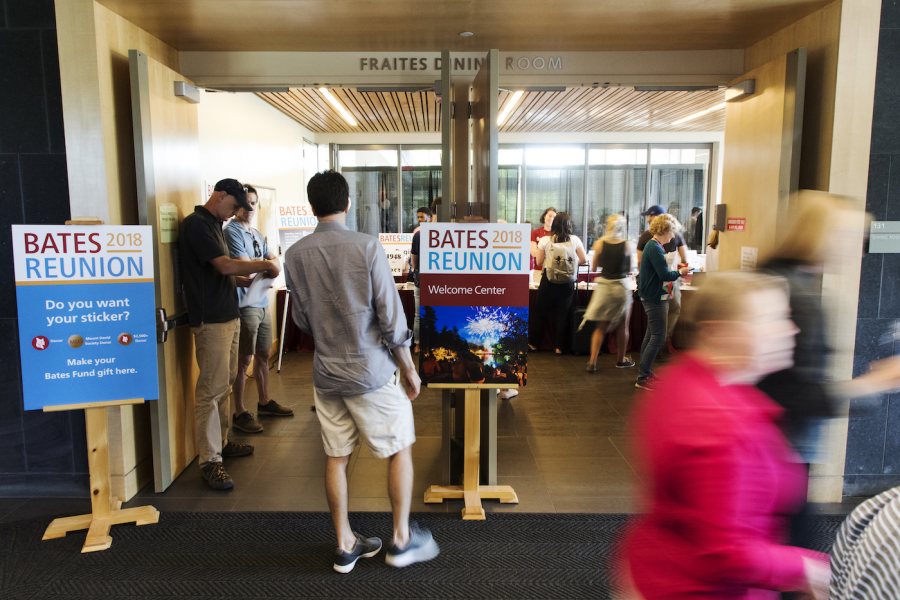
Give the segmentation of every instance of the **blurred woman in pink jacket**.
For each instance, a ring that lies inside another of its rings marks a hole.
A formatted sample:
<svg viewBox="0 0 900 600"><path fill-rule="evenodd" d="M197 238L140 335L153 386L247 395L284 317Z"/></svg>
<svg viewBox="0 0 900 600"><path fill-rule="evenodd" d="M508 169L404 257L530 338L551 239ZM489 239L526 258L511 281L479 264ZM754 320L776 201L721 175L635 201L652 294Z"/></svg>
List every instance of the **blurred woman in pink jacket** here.
<svg viewBox="0 0 900 600"><path fill-rule="evenodd" d="M790 319L786 283L781 278L749 273L722 273L709 276L693 301L694 349L660 372L657 386L637 399L634 422L640 477L645 486L646 513L637 519L623 540L620 573L621 597L636 599L777 599L779 591L798 591L816 599L827 598L829 570L825 555L786 544L786 516L806 499L806 471L776 425L782 409L753 386L760 378L791 365L796 328Z"/></svg>

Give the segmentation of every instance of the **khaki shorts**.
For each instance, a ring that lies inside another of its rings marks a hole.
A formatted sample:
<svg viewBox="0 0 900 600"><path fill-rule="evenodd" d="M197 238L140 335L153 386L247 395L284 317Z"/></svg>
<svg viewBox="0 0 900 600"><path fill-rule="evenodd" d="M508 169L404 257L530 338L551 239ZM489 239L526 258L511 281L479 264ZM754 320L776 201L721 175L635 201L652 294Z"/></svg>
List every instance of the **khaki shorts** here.
<svg viewBox="0 0 900 600"><path fill-rule="evenodd" d="M258 353L266 353L270 350L273 339L271 323L267 308L260 308L246 307L240 309L240 327L239 356L246 356Z"/></svg>
<svg viewBox="0 0 900 600"><path fill-rule="evenodd" d="M412 404L399 380L399 376L396 372L389 382L380 388L360 395L348 396L333 394L324 394L314 388L314 399L316 412L320 422L325 454L331 457L343 457L352 454L361 437L375 456L379 458L387 458L415 443L415 435Z"/></svg>

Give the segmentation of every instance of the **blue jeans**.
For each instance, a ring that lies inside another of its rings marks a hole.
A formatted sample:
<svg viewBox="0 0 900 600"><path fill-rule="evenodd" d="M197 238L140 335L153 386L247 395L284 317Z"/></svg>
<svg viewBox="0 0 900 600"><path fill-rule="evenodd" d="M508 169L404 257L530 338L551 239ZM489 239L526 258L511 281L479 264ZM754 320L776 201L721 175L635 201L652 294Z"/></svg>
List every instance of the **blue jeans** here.
<svg viewBox="0 0 900 600"><path fill-rule="evenodd" d="M652 367L657 355L664 346L666 338L668 307L668 300L657 303L648 302L642 299L642 303L648 320L648 325L641 346L640 361L638 378L642 379L652 376L653 372Z"/></svg>

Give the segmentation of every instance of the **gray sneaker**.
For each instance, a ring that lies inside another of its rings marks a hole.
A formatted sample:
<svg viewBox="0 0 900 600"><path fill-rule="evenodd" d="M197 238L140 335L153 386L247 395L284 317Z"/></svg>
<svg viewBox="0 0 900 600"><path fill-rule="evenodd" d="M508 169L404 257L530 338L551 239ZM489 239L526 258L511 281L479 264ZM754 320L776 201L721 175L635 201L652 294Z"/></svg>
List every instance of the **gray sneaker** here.
<svg viewBox="0 0 900 600"><path fill-rule="evenodd" d="M413 521L410 525L410 536L409 541L405 548L400 549L392 544L387 553L385 561L390 566L401 568L417 563L431 560L439 555L440 550L430 531L421 527Z"/></svg>
<svg viewBox="0 0 900 600"><path fill-rule="evenodd" d="M233 420L233 427L236 431L240 431L246 433L260 433L263 431L263 427L249 411L245 411L237 415L234 415Z"/></svg>
<svg viewBox="0 0 900 600"><path fill-rule="evenodd" d="M333 567L336 572L344 574L349 573L354 567L359 558L371 558L378 554L382 547L382 542L380 538L376 537L366 538L355 532L354 533L357 539L353 549L348 552L344 551L339 548L336 551Z"/></svg>
<svg viewBox="0 0 900 600"><path fill-rule="evenodd" d="M224 468L221 462L207 462L201 469L203 479L211 489L222 491L231 489L235 486L233 480Z"/></svg>

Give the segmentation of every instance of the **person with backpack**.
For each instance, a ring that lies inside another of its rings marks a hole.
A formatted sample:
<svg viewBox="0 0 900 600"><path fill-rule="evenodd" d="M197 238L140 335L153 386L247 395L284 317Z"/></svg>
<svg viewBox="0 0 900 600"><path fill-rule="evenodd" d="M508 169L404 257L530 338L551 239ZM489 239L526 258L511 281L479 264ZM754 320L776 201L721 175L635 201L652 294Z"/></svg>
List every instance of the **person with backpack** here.
<svg viewBox="0 0 900 600"><path fill-rule="evenodd" d="M568 331L575 308L577 270L579 265L587 264L587 258L582 241L573 233L573 227L570 215L566 212L560 212L554 217L549 236L541 238L535 258L543 267L542 275L538 290L535 314L532 321L533 325L530 335L529 348L536 351L543 338L545 320L552 317L555 328L555 354L562 354L567 345Z"/></svg>

